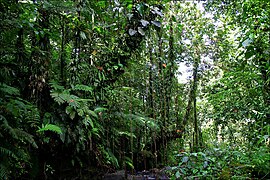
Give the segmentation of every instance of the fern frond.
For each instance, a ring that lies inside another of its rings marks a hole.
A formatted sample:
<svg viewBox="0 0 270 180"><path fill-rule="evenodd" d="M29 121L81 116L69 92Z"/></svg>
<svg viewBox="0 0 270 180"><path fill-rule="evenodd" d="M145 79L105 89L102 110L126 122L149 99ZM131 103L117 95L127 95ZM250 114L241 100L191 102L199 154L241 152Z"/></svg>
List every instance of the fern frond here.
<svg viewBox="0 0 270 180"><path fill-rule="evenodd" d="M49 83L54 90L58 90L63 91L65 89L64 86L58 85L57 82L54 81Z"/></svg>
<svg viewBox="0 0 270 180"><path fill-rule="evenodd" d="M18 89L11 86L9 86L6 84L0 84L0 92L1 90L4 94L13 95L19 95L20 94Z"/></svg>
<svg viewBox="0 0 270 180"><path fill-rule="evenodd" d="M13 138L18 139L18 137L15 131L14 132L14 128L11 127L8 123L6 119L4 118L5 119L1 119L3 120L3 124L0 126L4 128L3 129L7 131Z"/></svg>
<svg viewBox="0 0 270 180"><path fill-rule="evenodd" d="M87 111L87 115L88 114L96 118L98 118L98 116L96 112L88 109Z"/></svg>
<svg viewBox="0 0 270 180"><path fill-rule="evenodd" d="M6 166L0 163L0 179L4 179L2 180L8 179L9 170L8 169Z"/></svg>
<svg viewBox="0 0 270 180"><path fill-rule="evenodd" d="M75 108L79 107L79 104L78 99L80 98L74 95L71 95L66 98L68 99L66 99L70 106L73 106L71 107Z"/></svg>
<svg viewBox="0 0 270 180"><path fill-rule="evenodd" d="M16 152L15 153L17 157L25 162L29 162L30 158L30 156L27 150L23 148L16 148Z"/></svg>
<svg viewBox="0 0 270 180"><path fill-rule="evenodd" d="M136 114L127 114L118 112L116 115L125 119L133 119L139 127L140 126L145 126L145 125L152 129L156 129L157 130L159 129L159 125L157 124L153 118L150 118L138 113Z"/></svg>
<svg viewBox="0 0 270 180"><path fill-rule="evenodd" d="M61 133L62 135L62 131L60 127L56 125L51 124L47 124L38 130L36 131L38 132L51 131L56 133L60 135Z"/></svg>
<svg viewBox="0 0 270 180"><path fill-rule="evenodd" d="M93 92L93 88L89 86L85 85L84 85L80 84L82 85L77 85L74 87L72 88L75 90L79 90L89 92Z"/></svg>
<svg viewBox="0 0 270 180"><path fill-rule="evenodd" d="M20 129L14 129L14 131L19 139L23 139L30 143L33 147L38 148L38 147L32 135Z"/></svg>
<svg viewBox="0 0 270 180"><path fill-rule="evenodd" d="M52 91L51 96L59 105L64 103L65 102L64 99L59 95L61 94L57 92L53 92Z"/></svg>
<svg viewBox="0 0 270 180"><path fill-rule="evenodd" d="M104 154L106 154L109 161L110 162L116 167L118 168L119 166L118 160L109 148L106 148L106 153Z"/></svg>
<svg viewBox="0 0 270 180"><path fill-rule="evenodd" d="M16 158L18 157L10 150L6 148L2 147L0 147L0 150L1 156L6 156Z"/></svg>

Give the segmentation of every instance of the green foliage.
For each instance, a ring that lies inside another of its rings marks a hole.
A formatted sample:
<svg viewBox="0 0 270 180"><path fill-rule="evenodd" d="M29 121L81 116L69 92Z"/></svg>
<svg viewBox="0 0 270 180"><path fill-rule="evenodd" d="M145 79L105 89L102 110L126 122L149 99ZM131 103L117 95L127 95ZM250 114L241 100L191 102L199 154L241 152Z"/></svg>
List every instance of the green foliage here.
<svg viewBox="0 0 270 180"><path fill-rule="evenodd" d="M232 179L245 179L254 177L262 177L264 178L269 176L268 172L269 172L268 162L269 162L270 155L267 149L267 147L257 148L251 151L238 150L231 147L232 148L224 148L220 149L216 148L210 149L204 152L192 153L188 153L184 152L176 155L175 158L178 159L179 165L171 168L168 172L171 174L172 178L180 179L207 178Z"/></svg>
<svg viewBox="0 0 270 180"><path fill-rule="evenodd" d="M35 131L29 126L35 127L38 122L38 114L34 106L28 102L20 98L20 94L18 89L14 87L10 86L6 84L1 84L0 93L0 129L1 133L0 140L1 141L0 150L1 157L0 158L0 175L1 179L13 178L17 178L24 174L28 173L28 171L31 165L30 160L29 148L32 146L34 148L38 148L35 140L33 136Z"/></svg>
<svg viewBox="0 0 270 180"><path fill-rule="evenodd" d="M160 1L155 0L145 1L123 0L108 1L104 0L98 1L54 1L50 0L38 1L23 0L17 1L0 1L1 16L0 27L0 67L0 179L89 179L86 174L91 173L91 166L104 171L124 168L131 169L147 169L170 163L175 165L170 173L175 178L212 178L229 179L261 177L267 177L269 156L269 114L270 110L269 39L269 15L270 3L266 0L252 0L232 1L210 0L206 2ZM193 76L184 81L179 80L186 63Z"/></svg>
<svg viewBox="0 0 270 180"><path fill-rule="evenodd" d="M41 125L43 126L36 131L38 132L51 131L56 133L60 135L61 133L62 135L62 131L60 127L56 125L50 124L44 124L46 125Z"/></svg>

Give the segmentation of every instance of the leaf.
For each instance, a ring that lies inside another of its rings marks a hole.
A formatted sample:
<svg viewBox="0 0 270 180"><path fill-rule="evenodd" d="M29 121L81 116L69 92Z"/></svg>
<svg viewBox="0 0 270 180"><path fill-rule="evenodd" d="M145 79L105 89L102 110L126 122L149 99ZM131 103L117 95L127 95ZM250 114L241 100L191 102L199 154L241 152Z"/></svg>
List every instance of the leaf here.
<svg viewBox="0 0 270 180"><path fill-rule="evenodd" d="M143 37L145 34L144 30L140 27L138 27L138 31Z"/></svg>
<svg viewBox="0 0 270 180"><path fill-rule="evenodd" d="M149 25L149 22L145 20L141 19L140 21L143 26L145 27Z"/></svg>
<svg viewBox="0 0 270 180"><path fill-rule="evenodd" d="M156 14L160 16L161 17L165 16L164 15L160 10L158 7L155 7L150 11L154 14Z"/></svg>
<svg viewBox="0 0 270 180"><path fill-rule="evenodd" d="M208 161L204 161L203 168L207 168L208 166Z"/></svg>
<svg viewBox="0 0 270 180"><path fill-rule="evenodd" d="M136 138L135 134L130 132L118 132L119 135L126 135L127 137L131 137Z"/></svg>
<svg viewBox="0 0 270 180"><path fill-rule="evenodd" d="M74 109L70 106L67 106L66 109L66 114L70 114L73 110Z"/></svg>
<svg viewBox="0 0 270 180"><path fill-rule="evenodd" d="M243 48L244 47L246 47L250 45L253 41L252 39L248 38L242 43Z"/></svg>
<svg viewBox="0 0 270 180"><path fill-rule="evenodd" d="M194 175L200 170L197 169L193 169L192 171Z"/></svg>
<svg viewBox="0 0 270 180"><path fill-rule="evenodd" d="M254 54L256 52L251 51L247 51L245 54L245 58L247 59L251 58Z"/></svg>
<svg viewBox="0 0 270 180"><path fill-rule="evenodd" d="M128 12L127 16L129 20L131 20L133 16L133 14L129 13ZM133 6L131 3L131 8L132 10L132 6Z"/></svg>
<svg viewBox="0 0 270 180"><path fill-rule="evenodd" d="M54 90L59 90L64 91L65 90L64 86L58 85L58 83L54 81L49 83Z"/></svg>
<svg viewBox="0 0 270 180"><path fill-rule="evenodd" d="M134 166L132 162L132 159L128 158L130 157L125 157L125 162L130 168L134 169Z"/></svg>
<svg viewBox="0 0 270 180"><path fill-rule="evenodd" d="M16 88L9 86L5 84L1 84L0 87L0 91L1 91L7 94L12 95L19 95L19 90Z"/></svg>
<svg viewBox="0 0 270 180"><path fill-rule="evenodd" d="M80 33L80 37L85 40L86 38L87 40L87 38L84 32L82 30Z"/></svg>
<svg viewBox="0 0 270 180"><path fill-rule="evenodd" d="M175 176L177 179L181 177L181 175L179 171L177 171L175 175Z"/></svg>
<svg viewBox="0 0 270 180"><path fill-rule="evenodd" d="M116 167L118 168L119 166L118 160L115 156L108 147L107 149L106 147L106 149L108 156L109 161Z"/></svg>
<svg viewBox="0 0 270 180"><path fill-rule="evenodd" d="M51 96L59 105L65 102L61 96L60 98L60 94L55 92L50 94L52 95Z"/></svg>
<svg viewBox="0 0 270 180"><path fill-rule="evenodd" d="M70 106L74 107L76 109L78 107L79 107L78 99L80 99L78 97L74 95L71 95L66 98L68 98L67 101L68 102Z"/></svg>
<svg viewBox="0 0 270 180"><path fill-rule="evenodd" d="M76 85L76 86L72 88L75 90L79 90L88 92L92 92L93 90L94 89L90 86L85 85L81 84L80 85Z"/></svg>
<svg viewBox="0 0 270 180"><path fill-rule="evenodd" d="M126 160L126 163L130 168L134 169L134 167L132 163L133 162L127 161Z"/></svg>
<svg viewBox="0 0 270 180"><path fill-rule="evenodd" d="M184 163L188 162L189 158L188 156L184 156L182 159L182 163Z"/></svg>
<svg viewBox="0 0 270 180"><path fill-rule="evenodd" d="M95 111L89 110L88 109L88 113L93 116L93 117L98 118L98 116Z"/></svg>
<svg viewBox="0 0 270 180"><path fill-rule="evenodd" d="M133 4L128 4L127 8L130 10L132 10L133 6Z"/></svg>
<svg viewBox="0 0 270 180"><path fill-rule="evenodd" d="M61 135L60 133L60 138L63 143L65 142L66 137L66 133L62 133Z"/></svg>
<svg viewBox="0 0 270 180"><path fill-rule="evenodd" d="M40 129L36 131L38 132L51 131L57 133L58 134L62 134L62 131L60 127L56 125L51 124L47 124L41 128L38 128Z"/></svg>
<svg viewBox="0 0 270 180"><path fill-rule="evenodd" d="M82 109L78 109L77 111L79 116L83 117L82 116L84 115L84 111Z"/></svg>
<svg viewBox="0 0 270 180"><path fill-rule="evenodd" d="M85 120L89 123L92 128L94 128L94 124L92 120L89 116L90 115L86 115Z"/></svg>
<svg viewBox="0 0 270 180"><path fill-rule="evenodd" d="M95 56L97 54L97 50L93 50L93 52L91 54Z"/></svg>
<svg viewBox="0 0 270 180"><path fill-rule="evenodd" d="M77 112L73 111L71 112L70 113L70 118L73 120L75 117L76 113Z"/></svg>
<svg viewBox="0 0 270 180"><path fill-rule="evenodd" d="M162 17L165 15L160 11L156 11L156 15L157 14Z"/></svg>
<svg viewBox="0 0 270 180"><path fill-rule="evenodd" d="M0 179L8 179L8 174L10 173L8 167L2 163L0 165Z"/></svg>
<svg viewBox="0 0 270 180"><path fill-rule="evenodd" d="M119 63L118 66L123 68L123 64Z"/></svg>
<svg viewBox="0 0 270 180"><path fill-rule="evenodd" d="M17 156L10 150L3 147L0 147L0 150L1 156L7 156L15 158L17 158Z"/></svg>
<svg viewBox="0 0 270 180"><path fill-rule="evenodd" d="M140 15L143 16L144 12L144 4L142 3L138 4L137 4L136 8Z"/></svg>
<svg viewBox="0 0 270 180"><path fill-rule="evenodd" d="M161 22L159 21L151 21L151 23L155 25L155 26L160 28L161 26Z"/></svg>
<svg viewBox="0 0 270 180"><path fill-rule="evenodd" d="M137 31L133 29L129 29L129 35L132 36L136 34L137 32Z"/></svg>
<svg viewBox="0 0 270 180"><path fill-rule="evenodd" d="M38 147L32 135L20 129L14 129L14 131L20 139L24 139L30 143L30 145L31 143L33 147L38 148Z"/></svg>
<svg viewBox="0 0 270 180"><path fill-rule="evenodd" d="M120 4L118 0L114 0L114 2L116 6L120 6Z"/></svg>
<svg viewBox="0 0 270 180"><path fill-rule="evenodd" d="M97 113L102 112L107 110L107 108L99 107L98 107L93 110Z"/></svg>
<svg viewBox="0 0 270 180"><path fill-rule="evenodd" d="M106 1L102 0L99 0L97 3L98 6L102 8L105 8L106 6Z"/></svg>

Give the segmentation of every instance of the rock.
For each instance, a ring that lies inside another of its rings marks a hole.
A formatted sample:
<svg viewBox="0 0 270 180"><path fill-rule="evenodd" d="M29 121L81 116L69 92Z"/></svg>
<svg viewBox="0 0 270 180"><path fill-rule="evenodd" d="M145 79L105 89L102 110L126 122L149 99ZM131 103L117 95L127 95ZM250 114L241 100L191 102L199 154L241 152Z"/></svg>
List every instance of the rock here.
<svg viewBox="0 0 270 180"><path fill-rule="evenodd" d="M103 180L125 180L125 172L123 169L122 171L118 171L114 173L106 174L104 175Z"/></svg>

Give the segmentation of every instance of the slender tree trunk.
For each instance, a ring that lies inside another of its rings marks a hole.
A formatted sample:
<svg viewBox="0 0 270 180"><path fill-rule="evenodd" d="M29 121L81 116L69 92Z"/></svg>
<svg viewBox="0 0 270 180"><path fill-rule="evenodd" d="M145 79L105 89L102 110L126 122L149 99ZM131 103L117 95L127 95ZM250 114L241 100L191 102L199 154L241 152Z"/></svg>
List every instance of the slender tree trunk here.
<svg viewBox="0 0 270 180"><path fill-rule="evenodd" d="M132 91L130 88L130 94L129 107L130 123L130 135L131 133L130 140L130 147L131 157L132 163L134 162L133 149L134 149L133 146L133 122L132 118L133 104L132 106L133 98ZM132 176L134 174L134 170L132 167L132 174L131 172ZM133 72L131 72L131 76L133 76ZM129 86L131 87L131 83ZM133 77L129 78L132 79L132 78Z"/></svg>
<svg viewBox="0 0 270 180"><path fill-rule="evenodd" d="M196 105L197 101L196 95L197 85L197 76L198 66L196 62L196 66L195 66L193 79L194 83L194 87L193 104L193 110L194 116L193 114L194 122L194 126L195 140L194 149L196 153L198 151L199 143L199 132L198 127L197 110L197 103Z"/></svg>
<svg viewBox="0 0 270 180"><path fill-rule="evenodd" d="M66 82L65 71L64 72L66 64L65 61L65 49L64 51L65 45L65 19L62 15L60 18L62 20L61 29L62 38L61 39L61 46L60 61L60 77L62 85L65 86Z"/></svg>

